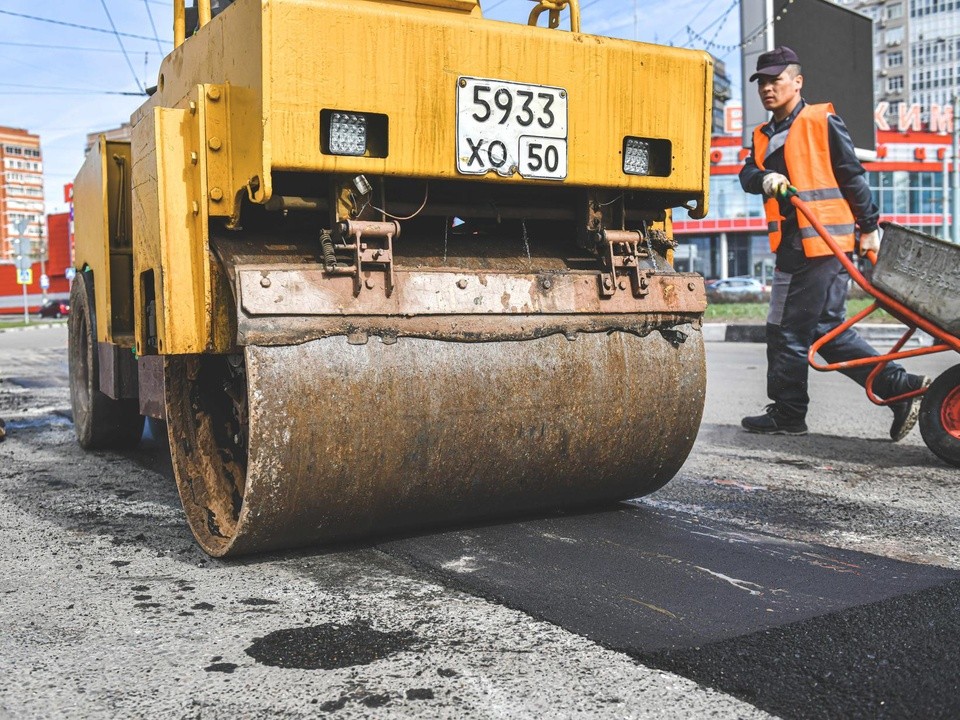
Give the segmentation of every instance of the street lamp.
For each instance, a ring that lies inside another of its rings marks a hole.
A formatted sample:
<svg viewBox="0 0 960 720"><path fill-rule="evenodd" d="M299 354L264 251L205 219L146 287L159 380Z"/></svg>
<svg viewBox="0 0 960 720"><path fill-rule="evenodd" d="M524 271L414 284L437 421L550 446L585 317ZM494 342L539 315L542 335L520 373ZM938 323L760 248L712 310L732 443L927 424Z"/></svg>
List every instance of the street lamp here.
<svg viewBox="0 0 960 720"><path fill-rule="evenodd" d="M47 299L47 289L49 281L46 271L46 262L48 258L48 245L44 234L43 217L41 214L40 218L39 237L39 250L41 270L40 284L41 290L41 300L44 304Z"/></svg>
<svg viewBox="0 0 960 720"><path fill-rule="evenodd" d="M952 185L952 218L951 239L953 243L960 244L960 154L958 150L960 146L960 85L958 81L957 72L960 68L955 68L954 83L954 92L952 100L952 156L953 162Z"/></svg>
<svg viewBox="0 0 960 720"><path fill-rule="evenodd" d="M16 264L18 275L26 268L29 272L30 264L30 241L26 234L26 230L29 224L29 216L23 213L23 216L15 222L15 227L18 238L16 248L17 253ZM22 288L23 296L24 324L29 324L29 316L27 290L27 283L20 282Z"/></svg>
<svg viewBox="0 0 960 720"><path fill-rule="evenodd" d="M954 62L953 75L953 83L951 103L952 107L952 159L953 167L951 187L951 199L952 203L950 240L956 244L960 244L960 121L960 78L960 67ZM944 58L948 58L954 54L950 47L952 41L956 49L960 50L960 41L956 38L937 37L935 41L936 45L942 45ZM946 214L946 202L942 212Z"/></svg>

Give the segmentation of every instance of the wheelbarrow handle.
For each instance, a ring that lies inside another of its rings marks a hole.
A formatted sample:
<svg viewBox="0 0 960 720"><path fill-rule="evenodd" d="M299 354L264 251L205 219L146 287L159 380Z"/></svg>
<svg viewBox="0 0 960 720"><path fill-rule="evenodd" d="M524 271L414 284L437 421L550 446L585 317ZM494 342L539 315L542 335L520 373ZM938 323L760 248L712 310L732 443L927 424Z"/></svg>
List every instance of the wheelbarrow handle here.
<svg viewBox="0 0 960 720"><path fill-rule="evenodd" d="M782 196L790 201L811 223L818 233L838 258L846 256L836 243L827 230L820 223L808 206L799 198L799 192L796 187L789 185ZM870 261L872 265L876 265L877 261L877 253L871 250L863 255Z"/></svg>

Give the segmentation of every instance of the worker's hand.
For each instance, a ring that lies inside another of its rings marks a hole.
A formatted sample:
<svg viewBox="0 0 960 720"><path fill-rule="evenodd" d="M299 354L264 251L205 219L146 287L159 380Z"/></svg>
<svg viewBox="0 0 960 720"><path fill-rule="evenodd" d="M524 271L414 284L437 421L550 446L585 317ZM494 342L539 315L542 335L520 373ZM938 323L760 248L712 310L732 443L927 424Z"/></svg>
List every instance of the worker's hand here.
<svg viewBox="0 0 960 720"><path fill-rule="evenodd" d="M880 247L880 233L879 229L875 229L874 231L862 234L860 238L860 252L861 256L865 256L869 251L878 252Z"/></svg>
<svg viewBox="0 0 960 720"><path fill-rule="evenodd" d="M782 196L786 194L789 187L789 181L787 177L779 173L771 172L764 176L762 182L762 188L765 195L771 197Z"/></svg>

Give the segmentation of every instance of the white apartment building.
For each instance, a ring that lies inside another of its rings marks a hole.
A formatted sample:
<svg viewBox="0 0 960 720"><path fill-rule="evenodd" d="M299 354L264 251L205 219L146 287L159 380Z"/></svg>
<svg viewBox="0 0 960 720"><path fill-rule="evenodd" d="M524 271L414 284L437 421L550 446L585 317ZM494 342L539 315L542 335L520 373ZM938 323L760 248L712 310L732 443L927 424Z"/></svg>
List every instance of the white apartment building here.
<svg viewBox="0 0 960 720"><path fill-rule="evenodd" d="M13 262L13 247L11 241L17 234L17 228L22 220L27 222L24 234L36 241L35 250L39 252L39 240L42 236L44 217L43 169L39 137L23 129L0 127L0 262Z"/></svg>

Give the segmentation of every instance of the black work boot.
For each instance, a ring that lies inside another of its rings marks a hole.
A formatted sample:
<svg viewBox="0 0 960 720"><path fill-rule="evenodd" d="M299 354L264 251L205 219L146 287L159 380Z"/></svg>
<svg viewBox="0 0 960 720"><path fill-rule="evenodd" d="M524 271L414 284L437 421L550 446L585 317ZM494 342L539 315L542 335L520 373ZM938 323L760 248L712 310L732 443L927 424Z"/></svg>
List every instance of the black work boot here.
<svg viewBox="0 0 960 720"><path fill-rule="evenodd" d="M890 405L894 414L894 418L890 428L890 436L893 442L897 442L907 436L916 424L919 414L922 395ZM907 392L927 387L931 384L931 378L920 375L910 375L907 380L906 386L900 393Z"/></svg>
<svg viewBox="0 0 960 720"><path fill-rule="evenodd" d="M793 418L785 417L777 408L775 402L767 405L763 415L746 417L741 420L742 427L749 432L754 433L776 435L806 435L808 430L803 418Z"/></svg>

